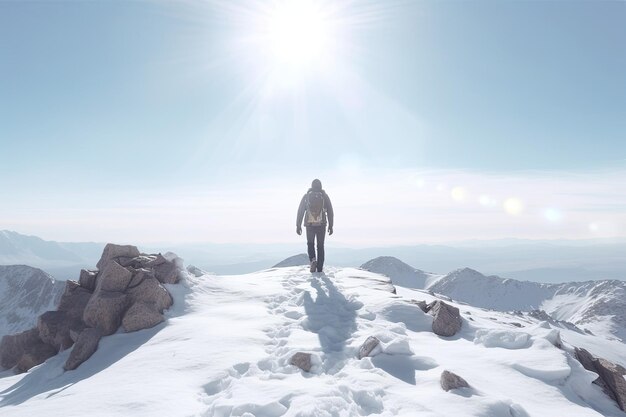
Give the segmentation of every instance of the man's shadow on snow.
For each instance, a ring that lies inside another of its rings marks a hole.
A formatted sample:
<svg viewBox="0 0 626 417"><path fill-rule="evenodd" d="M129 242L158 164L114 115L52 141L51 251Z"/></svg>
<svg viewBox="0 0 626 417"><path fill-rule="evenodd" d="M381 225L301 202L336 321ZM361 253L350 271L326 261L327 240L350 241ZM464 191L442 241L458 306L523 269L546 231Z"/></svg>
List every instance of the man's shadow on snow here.
<svg viewBox="0 0 626 417"><path fill-rule="evenodd" d="M318 275L314 275L311 281L311 285L316 291L316 296L314 301L310 292L306 291L304 295L304 307L308 318L305 328L310 331L318 334L323 353L342 352L356 328L356 311L360 307L358 303L347 300L344 296L323 272Z"/></svg>

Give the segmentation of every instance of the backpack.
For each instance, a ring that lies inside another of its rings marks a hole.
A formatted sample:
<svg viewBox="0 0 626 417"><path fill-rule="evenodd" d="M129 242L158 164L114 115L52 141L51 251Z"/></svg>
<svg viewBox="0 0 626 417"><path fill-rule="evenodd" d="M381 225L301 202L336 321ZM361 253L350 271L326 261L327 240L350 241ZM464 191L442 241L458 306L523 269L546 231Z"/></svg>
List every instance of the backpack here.
<svg viewBox="0 0 626 417"><path fill-rule="evenodd" d="M306 215L305 224L313 226L321 226L324 222L324 194L320 191L310 191L307 193L306 204Z"/></svg>

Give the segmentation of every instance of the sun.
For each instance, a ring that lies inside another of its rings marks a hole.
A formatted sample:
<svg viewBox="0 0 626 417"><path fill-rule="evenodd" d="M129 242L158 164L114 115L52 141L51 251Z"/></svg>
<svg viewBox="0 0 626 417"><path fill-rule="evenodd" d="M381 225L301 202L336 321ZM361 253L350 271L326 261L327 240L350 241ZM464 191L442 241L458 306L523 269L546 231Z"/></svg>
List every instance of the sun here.
<svg viewBox="0 0 626 417"><path fill-rule="evenodd" d="M267 42L267 47L276 64L292 68L300 68L313 65L317 66L323 64L330 53L332 26L331 16L323 8L321 3L311 0L285 0L274 4L273 8L269 11L266 24Z"/></svg>

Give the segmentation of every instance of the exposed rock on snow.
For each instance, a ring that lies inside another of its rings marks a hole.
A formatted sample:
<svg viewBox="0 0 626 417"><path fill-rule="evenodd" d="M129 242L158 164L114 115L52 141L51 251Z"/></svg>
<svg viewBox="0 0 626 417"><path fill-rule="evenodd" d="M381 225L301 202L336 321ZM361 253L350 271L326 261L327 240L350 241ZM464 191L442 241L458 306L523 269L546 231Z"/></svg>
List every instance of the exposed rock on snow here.
<svg viewBox="0 0 626 417"><path fill-rule="evenodd" d="M57 350L52 346L45 343L39 339L37 342L31 345L27 346L20 358L15 368L20 372L25 372L31 368L42 363L51 357L57 354Z"/></svg>
<svg viewBox="0 0 626 417"><path fill-rule="evenodd" d="M626 368L602 358L597 358L590 354L587 350L579 348L575 348L575 355L584 368L590 371L595 372L598 376L594 383L602 387L604 392L612 398L618 405L622 411L626 411Z"/></svg>
<svg viewBox="0 0 626 417"><path fill-rule="evenodd" d="M6 336L0 344L0 365L5 368L11 368L17 365L17 369L23 371L41 363L53 355L76 344L66 364L66 369L74 369L93 354L101 337L115 333L122 323L126 332L152 327L164 320L163 311L172 305L173 299L161 282L170 284L178 281L183 261L174 254L156 255L140 254L135 246L107 244L98 264L100 271L82 270L78 282L68 281L56 311L48 311L39 317L36 328L18 335Z"/></svg>
<svg viewBox="0 0 626 417"><path fill-rule="evenodd" d="M72 370L77 368L81 364L92 356L95 351L97 350L98 344L102 336L101 330L94 328L86 328L79 335L67 361L64 366L64 370Z"/></svg>
<svg viewBox="0 0 626 417"><path fill-rule="evenodd" d="M370 356L376 348L380 346L380 340L373 336L369 336L361 346L358 353L358 359L362 359L362 358Z"/></svg>
<svg viewBox="0 0 626 417"><path fill-rule="evenodd" d="M122 321L122 325L125 331L130 332L150 328L164 321L164 318L156 308L154 303L149 304L144 302L137 302L131 306L125 314Z"/></svg>
<svg viewBox="0 0 626 417"><path fill-rule="evenodd" d="M186 269L189 273L196 277L200 277L209 273L193 265L189 265Z"/></svg>
<svg viewBox="0 0 626 417"><path fill-rule="evenodd" d="M307 254L302 253L302 254L295 255L285 259L273 266L273 268L282 267L300 266L305 265L309 265L310 262Z"/></svg>
<svg viewBox="0 0 626 417"><path fill-rule="evenodd" d="M443 390L448 391L453 389L464 388L468 388L469 384L461 377L449 371L444 370L441 375L440 379L440 383Z"/></svg>
<svg viewBox="0 0 626 417"><path fill-rule="evenodd" d="M128 245L120 245L109 243L105 247L101 258L98 262L96 266L98 270L102 271L104 266L111 260L117 258L123 257L128 258L132 258L139 257L140 253L136 246Z"/></svg>
<svg viewBox="0 0 626 417"><path fill-rule="evenodd" d="M99 291L116 292L122 292L126 290L132 278L132 274L131 271L123 267L118 262L111 260L103 264L103 268L97 277L96 288L96 295Z"/></svg>
<svg viewBox="0 0 626 417"><path fill-rule="evenodd" d="M437 299L432 305L428 311L434 317L432 325L432 329L434 333L440 336L449 337L455 335L461 328L462 324L459 309Z"/></svg>
<svg viewBox="0 0 626 417"><path fill-rule="evenodd" d="M67 281L65 290L58 305L58 310L67 312L68 317L75 318L82 318L86 306L91 298L92 294L89 290L80 286L80 284L74 281Z"/></svg>
<svg viewBox="0 0 626 417"><path fill-rule="evenodd" d="M28 330L17 334L4 336L0 344L0 367L7 369L14 367L18 362L28 347L41 342L38 329L34 329Z"/></svg>
<svg viewBox="0 0 626 417"><path fill-rule="evenodd" d="M116 332L121 323L123 315L128 306L128 295L122 292L112 292L101 290L92 296L84 311L83 319L86 324L91 327L98 328L102 331L103 335L109 335Z"/></svg>
<svg viewBox="0 0 626 417"><path fill-rule="evenodd" d="M37 328L39 332L39 336L43 342L53 347L57 351L64 350L72 346L73 342L70 336L70 319L65 311L49 311L39 316Z"/></svg>
<svg viewBox="0 0 626 417"><path fill-rule="evenodd" d="M96 279L98 271L96 270L88 270L82 269L80 273L79 280L79 285L83 288L89 291L93 292L95 289Z"/></svg>
<svg viewBox="0 0 626 417"><path fill-rule="evenodd" d="M310 372L312 365L312 356L310 353L296 352L290 359L290 364L295 366L306 372Z"/></svg>

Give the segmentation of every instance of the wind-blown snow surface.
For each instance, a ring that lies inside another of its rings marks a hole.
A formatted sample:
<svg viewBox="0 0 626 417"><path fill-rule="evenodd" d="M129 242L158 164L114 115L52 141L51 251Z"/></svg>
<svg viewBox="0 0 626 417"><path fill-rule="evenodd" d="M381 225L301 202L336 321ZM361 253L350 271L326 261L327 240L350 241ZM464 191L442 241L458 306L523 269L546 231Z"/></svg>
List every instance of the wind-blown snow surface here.
<svg viewBox="0 0 626 417"><path fill-rule="evenodd" d="M0 265L0 340L4 335L20 332L36 326L38 316L46 311L55 309L65 286L65 282L58 282L42 270L22 265L4 266Z"/></svg>
<svg viewBox="0 0 626 417"><path fill-rule="evenodd" d="M432 318L409 300L415 299L430 301L435 297L421 291L399 288L397 296L391 293L387 277L353 268L328 269L325 275L311 275L305 267L287 267L238 276L205 276L188 279L184 285L167 286L176 299L167 321L154 328L130 334L119 333L103 339L96 354L76 370L63 373L62 366L69 353L65 351L25 374L0 378L0 414L4 416L244 416L248 417L303 416L352 416L371 415L394 416L626 416L591 382L596 375L584 370L567 350L559 350L550 343L557 335L548 323L457 304L465 320L460 334L451 338L440 338L431 331ZM562 329L561 336L569 350L569 342L624 365L626 361L626 345ZM444 392L438 382L443 370L451 370L466 379L472 388ZM356 359L359 346L371 334L382 340L382 352L372 358ZM312 352L314 367L309 375L288 364L290 358L296 351ZM521 329L509 323L519 322Z"/></svg>
<svg viewBox="0 0 626 417"><path fill-rule="evenodd" d="M497 276L486 276L470 268L457 269L445 275L438 275L418 270L393 257L378 257L364 264L361 268L390 277L394 284L410 288L422 288L474 306L503 311L511 311L518 310L527 311L539 309L544 310L556 320L566 321L610 339L616 338L626 341L626 282L615 280L576 282L557 284L541 283L502 278Z"/></svg>

